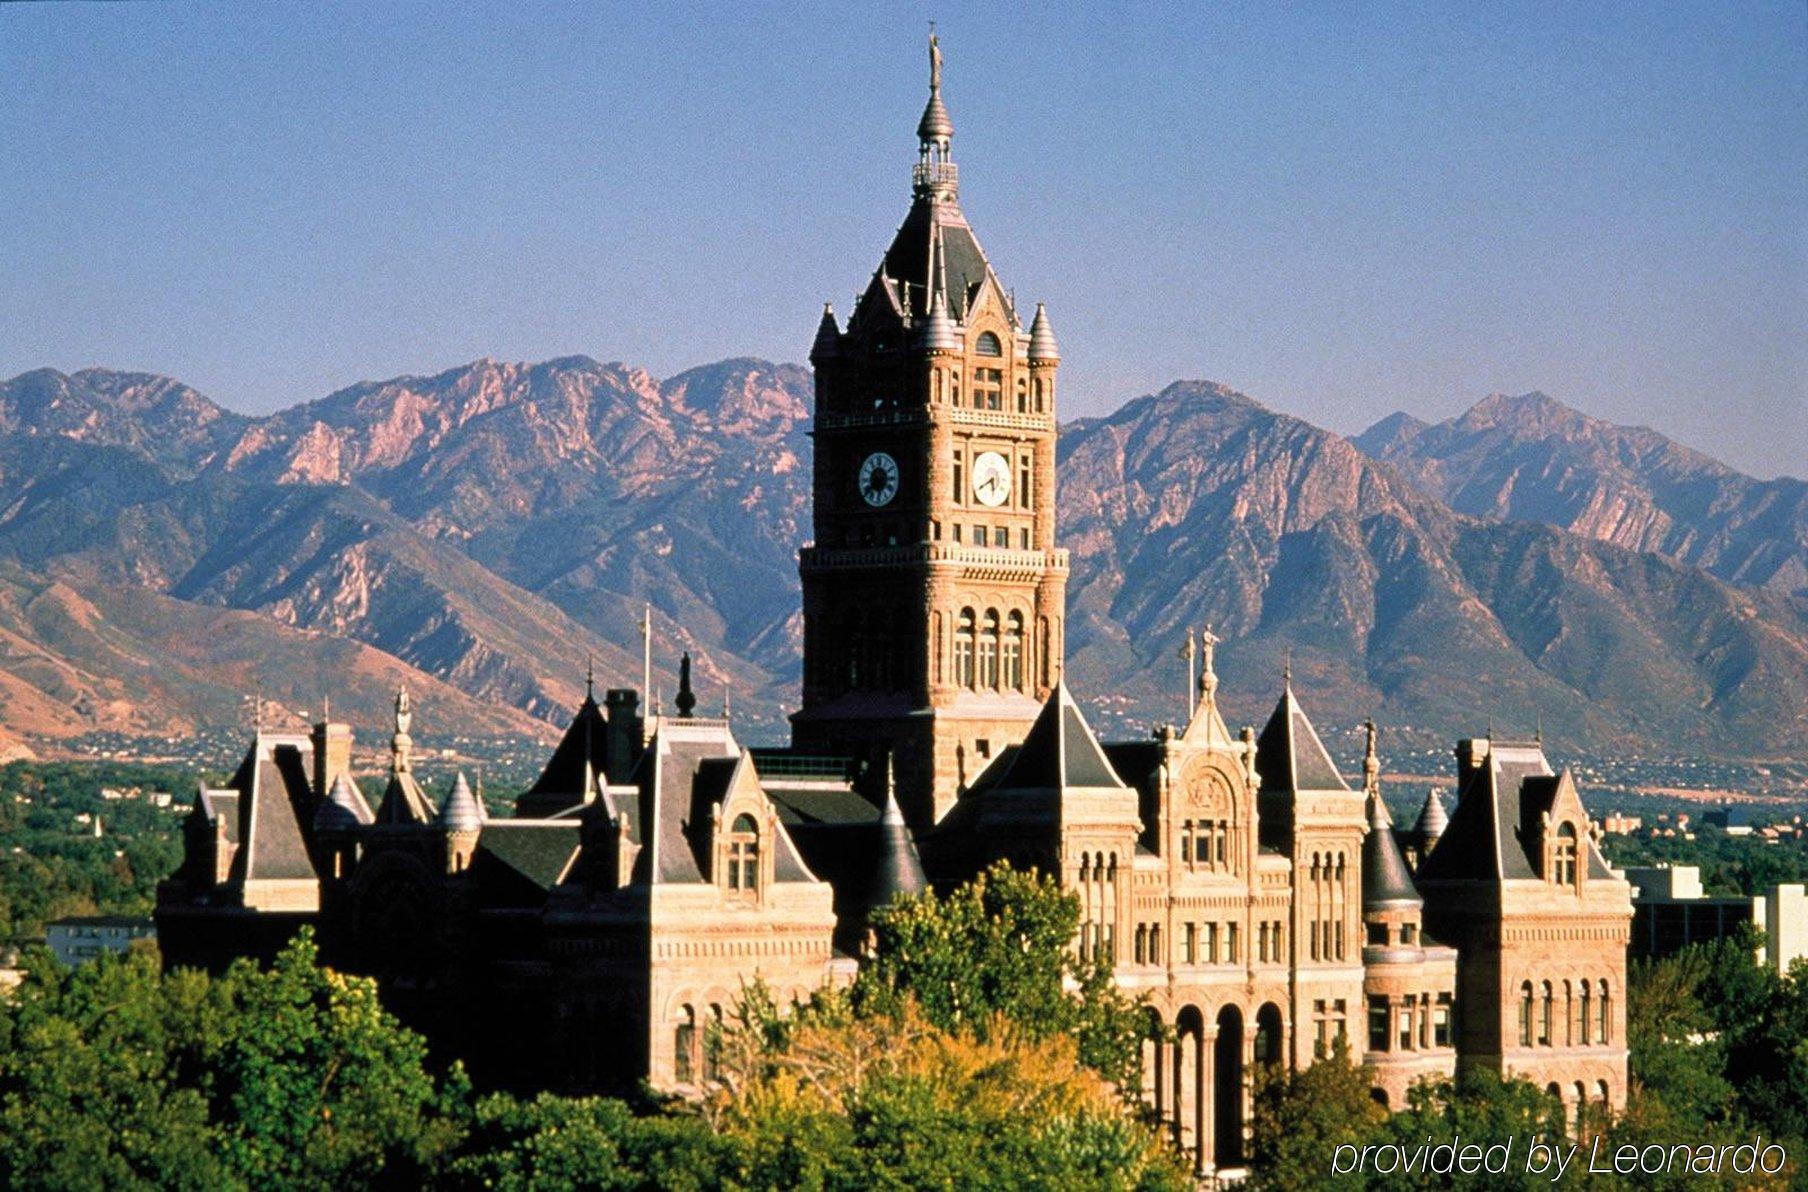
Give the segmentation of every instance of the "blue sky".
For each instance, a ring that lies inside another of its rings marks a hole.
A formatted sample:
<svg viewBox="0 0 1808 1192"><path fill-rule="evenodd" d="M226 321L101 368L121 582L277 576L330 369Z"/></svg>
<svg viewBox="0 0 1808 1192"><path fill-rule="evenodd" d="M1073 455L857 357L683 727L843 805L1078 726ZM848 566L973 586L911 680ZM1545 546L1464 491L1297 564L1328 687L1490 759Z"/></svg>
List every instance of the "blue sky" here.
<svg viewBox="0 0 1808 1192"><path fill-rule="evenodd" d="M1064 415L1099 413L1178 377L1217 379L1322 425L1350 432L1397 408L1444 418L1491 391L1539 389L1613 420L1649 424L1760 475L1808 470L1808 6L1777 4L939 6L251 5L0 5L0 374L97 364L170 373L236 409L264 411L368 378L437 370L482 356L534 360L573 352L643 364L659 375L732 354L802 360L825 297L844 313L903 214L925 79L924 28L938 16L966 208L994 263L1023 300L1047 300L1065 351Z"/></svg>

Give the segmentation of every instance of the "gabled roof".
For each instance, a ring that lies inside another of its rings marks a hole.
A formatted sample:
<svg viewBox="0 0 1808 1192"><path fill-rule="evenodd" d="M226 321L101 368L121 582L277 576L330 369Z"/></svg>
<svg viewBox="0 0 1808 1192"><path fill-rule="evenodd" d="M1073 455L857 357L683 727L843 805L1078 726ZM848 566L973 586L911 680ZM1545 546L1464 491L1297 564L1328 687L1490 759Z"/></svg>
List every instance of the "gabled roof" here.
<svg viewBox="0 0 1808 1192"><path fill-rule="evenodd" d="M542 890L549 890L565 878L580 853L581 824L576 820L543 821L498 819L485 824L479 839L478 853L488 855Z"/></svg>
<svg viewBox="0 0 1808 1192"><path fill-rule="evenodd" d="M593 695L588 692L537 780L524 792L524 796L569 796L574 804L591 799L598 778L606 769L607 722Z"/></svg>
<svg viewBox="0 0 1808 1192"><path fill-rule="evenodd" d="M383 797L375 814L375 823L387 825L423 825L431 823L437 814L436 809L409 769L392 769Z"/></svg>
<svg viewBox="0 0 1808 1192"><path fill-rule="evenodd" d="M1368 795L1368 831L1364 838L1362 854L1362 881L1363 909L1370 910L1423 905L1395 837L1390 818L1378 792L1372 790Z"/></svg>
<svg viewBox="0 0 1808 1192"><path fill-rule="evenodd" d="M1257 765L1263 791L1346 791L1350 789L1340 775L1288 682L1257 742Z"/></svg>
<svg viewBox="0 0 1808 1192"><path fill-rule="evenodd" d="M1010 764L992 786L994 790L1062 789L1076 787L1099 788L1120 788L1124 786L1062 680L1051 693Z"/></svg>
<svg viewBox="0 0 1808 1192"><path fill-rule="evenodd" d="M312 825L313 817L309 741L304 735L259 732L238 774L241 781L240 834L243 844L234 861L234 877L247 881L309 879L317 877L302 824Z"/></svg>
<svg viewBox="0 0 1808 1192"><path fill-rule="evenodd" d="M1420 880L1497 880L1537 878L1538 867L1530 851L1541 816L1551 809L1564 785L1574 786L1570 775L1553 773L1540 745L1533 743L1481 741L1469 745L1487 752L1463 779L1457 809L1437 846L1420 862ZM1591 838L1584 841L1589 875L1603 877L1611 872Z"/></svg>

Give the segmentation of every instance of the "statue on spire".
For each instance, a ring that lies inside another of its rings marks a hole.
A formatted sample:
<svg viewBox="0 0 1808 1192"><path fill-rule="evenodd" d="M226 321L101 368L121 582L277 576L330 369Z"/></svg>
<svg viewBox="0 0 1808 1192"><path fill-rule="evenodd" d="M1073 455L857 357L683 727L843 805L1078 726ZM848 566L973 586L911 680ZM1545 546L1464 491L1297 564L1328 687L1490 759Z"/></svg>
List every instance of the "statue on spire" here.
<svg viewBox="0 0 1808 1192"><path fill-rule="evenodd" d="M939 40L932 21L930 25L929 47L930 69L930 85L932 93L939 92L941 78L942 56L939 47Z"/></svg>

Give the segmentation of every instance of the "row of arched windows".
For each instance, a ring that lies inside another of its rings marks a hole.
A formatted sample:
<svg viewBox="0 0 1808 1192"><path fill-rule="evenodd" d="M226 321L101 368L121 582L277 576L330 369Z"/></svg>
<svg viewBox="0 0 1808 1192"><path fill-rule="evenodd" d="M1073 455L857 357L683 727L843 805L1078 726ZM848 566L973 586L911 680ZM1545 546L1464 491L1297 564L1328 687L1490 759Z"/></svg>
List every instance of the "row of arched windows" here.
<svg viewBox="0 0 1808 1192"><path fill-rule="evenodd" d="M1606 1109L1610 1103L1610 1092L1606 1081L1596 1081L1594 1095L1591 1099L1585 1083L1578 1081L1572 1085L1575 1128L1579 1136L1587 1125L1587 1113L1592 1105L1597 1111ZM1552 1081L1546 1088L1546 1093L1560 1102L1564 1100L1563 1088L1557 1083Z"/></svg>
<svg viewBox="0 0 1808 1192"><path fill-rule="evenodd" d="M1346 955L1345 921L1348 902L1346 856L1340 851L1332 853L1312 853L1309 864L1307 890L1309 925L1308 956L1314 961L1342 961Z"/></svg>
<svg viewBox="0 0 1808 1192"><path fill-rule="evenodd" d="M956 626L954 649L955 685L970 690L995 691L1022 691L1024 687L1024 617L1014 610L1001 616L997 609L987 609L980 613L968 606L960 610Z"/></svg>
<svg viewBox="0 0 1808 1192"><path fill-rule="evenodd" d="M1079 868L1078 879L1082 910L1079 950L1082 961L1102 959L1108 963L1115 962L1115 931L1117 900L1118 862L1116 853L1087 853L1082 854Z"/></svg>
<svg viewBox="0 0 1808 1192"><path fill-rule="evenodd" d="M1519 1012L1520 1046L1575 1046L1604 1045L1611 1042L1611 999L1609 983L1605 979L1593 982L1564 980L1555 984L1547 979L1536 986L1530 981L1522 982Z"/></svg>
<svg viewBox="0 0 1808 1192"><path fill-rule="evenodd" d="M707 1028L710 1023L721 1024L723 1020L722 1006L712 1003L706 1009L707 1019L700 1014L698 1008L687 1003L678 1008L673 1029L674 1053L674 1081L679 1084L695 1084L700 1079L713 1082L718 1076L715 1049L708 1044Z"/></svg>

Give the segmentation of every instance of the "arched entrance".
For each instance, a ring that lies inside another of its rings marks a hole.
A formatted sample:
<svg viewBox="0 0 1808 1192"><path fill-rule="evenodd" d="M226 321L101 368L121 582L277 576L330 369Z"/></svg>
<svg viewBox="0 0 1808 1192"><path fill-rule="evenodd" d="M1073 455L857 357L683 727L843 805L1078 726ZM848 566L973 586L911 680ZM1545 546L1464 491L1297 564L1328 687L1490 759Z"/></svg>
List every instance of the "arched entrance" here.
<svg viewBox="0 0 1808 1192"><path fill-rule="evenodd" d="M1171 1098L1173 1135L1176 1145L1181 1151L1198 1156L1201 1151L1200 1140L1207 1133L1209 1119L1206 1114L1204 1098L1208 1088L1205 1077L1209 1062L1205 1041L1204 1017L1198 1008L1189 1006L1181 1010L1176 1019L1171 1074L1173 1094Z"/></svg>
<svg viewBox="0 0 1808 1192"><path fill-rule="evenodd" d="M1278 1007L1271 1002L1263 1005L1258 1011L1256 1018L1256 1031L1254 1043L1254 1061L1259 1064L1279 1064L1285 1052L1282 1015Z"/></svg>
<svg viewBox="0 0 1808 1192"><path fill-rule="evenodd" d="M1226 1006L1218 1014L1213 1067L1214 1161L1218 1169L1242 1166L1245 1158L1244 1137L1244 1065L1243 1060L1244 1020L1241 1012L1236 1006Z"/></svg>

